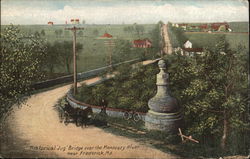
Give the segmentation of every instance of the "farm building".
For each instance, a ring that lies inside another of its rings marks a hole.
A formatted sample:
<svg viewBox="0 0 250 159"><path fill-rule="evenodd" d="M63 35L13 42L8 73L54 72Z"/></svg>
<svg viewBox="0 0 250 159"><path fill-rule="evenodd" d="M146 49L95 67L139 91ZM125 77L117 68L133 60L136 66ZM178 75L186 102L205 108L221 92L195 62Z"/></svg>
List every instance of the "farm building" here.
<svg viewBox="0 0 250 159"><path fill-rule="evenodd" d="M207 24L201 24L203 25L199 25L199 29L202 31L208 31L209 27Z"/></svg>
<svg viewBox="0 0 250 159"><path fill-rule="evenodd" d="M53 25L53 23L54 22L50 21L49 20L48 25Z"/></svg>
<svg viewBox="0 0 250 159"><path fill-rule="evenodd" d="M112 38L113 36L111 34L105 33L100 37L103 38Z"/></svg>
<svg viewBox="0 0 250 159"><path fill-rule="evenodd" d="M229 24L225 22L223 23L212 23L211 25L211 29L214 31L225 31L229 30Z"/></svg>
<svg viewBox="0 0 250 159"><path fill-rule="evenodd" d="M182 48L181 54L184 55L193 56L195 54L202 54L203 53L203 49L201 48Z"/></svg>
<svg viewBox="0 0 250 159"><path fill-rule="evenodd" d="M188 24L180 24L178 25L181 29L182 27L185 31L187 28Z"/></svg>
<svg viewBox="0 0 250 159"><path fill-rule="evenodd" d="M189 40L184 43L184 48L192 48L192 44Z"/></svg>
<svg viewBox="0 0 250 159"><path fill-rule="evenodd" d="M74 24L79 24L79 19L71 19L71 23Z"/></svg>
<svg viewBox="0 0 250 159"><path fill-rule="evenodd" d="M142 40L141 39L135 40L133 42L133 47L140 48L151 48L152 46L152 42L148 39L147 38Z"/></svg>

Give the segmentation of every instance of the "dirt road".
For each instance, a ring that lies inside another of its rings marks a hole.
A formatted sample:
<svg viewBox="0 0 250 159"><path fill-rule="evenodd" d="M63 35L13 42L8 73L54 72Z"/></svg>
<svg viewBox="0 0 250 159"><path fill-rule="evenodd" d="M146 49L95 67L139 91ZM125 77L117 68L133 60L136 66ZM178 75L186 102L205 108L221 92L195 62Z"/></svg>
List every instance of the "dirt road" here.
<svg viewBox="0 0 250 159"><path fill-rule="evenodd" d="M69 89L70 85L64 86L33 95L28 99L26 104L25 104L19 109L15 107L12 114L6 120L4 129L1 134L0 156L5 157L22 157L26 158L31 157L45 157L76 158L178 158L174 155L165 153L138 142L121 136L117 136L106 132L99 128L91 126L84 128L76 127L73 123L66 126L60 122L57 113L53 107L59 98L63 97ZM100 79L99 77L84 81L88 84L95 82Z"/></svg>
<svg viewBox="0 0 250 159"><path fill-rule="evenodd" d="M164 54L171 54L173 51L169 36L167 26L167 24L163 24L162 28L163 40L164 46L163 50Z"/></svg>

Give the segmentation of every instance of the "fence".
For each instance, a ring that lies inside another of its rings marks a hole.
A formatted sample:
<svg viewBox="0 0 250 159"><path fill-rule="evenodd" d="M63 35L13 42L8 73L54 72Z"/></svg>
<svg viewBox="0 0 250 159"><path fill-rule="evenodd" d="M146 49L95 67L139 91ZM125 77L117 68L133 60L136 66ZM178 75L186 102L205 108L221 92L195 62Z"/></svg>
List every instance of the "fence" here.
<svg viewBox="0 0 250 159"><path fill-rule="evenodd" d="M81 102L75 99L72 94L72 93L71 89L67 94L67 100L69 103L71 107L75 108L79 108L84 110L85 109L89 107L91 107L94 114L95 113L100 113L102 108L102 106L91 105L86 103ZM121 118L123 117L125 112L127 112L127 110L115 108L107 107L106 110L106 114L109 116L113 117L117 117ZM140 115L141 119L141 120L145 121L145 117L146 113L140 112L136 112ZM96 85L97 84L101 82L96 83L92 84L92 85Z"/></svg>
<svg viewBox="0 0 250 159"><path fill-rule="evenodd" d="M73 75L68 75L60 77L53 79L44 81L33 84L31 87L36 90L50 87L60 84L71 82L73 82ZM110 68L111 67L110 65L108 66L103 67L88 71L80 73L77 74L77 79L80 80L89 78L97 75L104 72ZM116 67L122 64L129 63L127 64L132 63L140 61L140 59L139 58L131 60L130 60L119 63L112 65L112 67Z"/></svg>
<svg viewBox="0 0 250 159"><path fill-rule="evenodd" d="M102 108L102 106L98 106L92 105L85 103L79 101L74 98L72 94L72 90L69 90L67 94L67 100L72 107L75 108L85 109L89 107L91 107L93 112L96 113L100 113ZM125 112L127 112L127 110L114 108L108 107L107 106L106 111L107 115L113 117L123 117ZM87 86L91 86L96 85L111 78L102 78L101 80L96 82L89 85ZM142 120L145 121L145 117L146 113L141 112L137 112L141 117ZM158 58L156 61L159 60ZM151 64L150 62L149 64ZM148 65L147 63L146 65Z"/></svg>

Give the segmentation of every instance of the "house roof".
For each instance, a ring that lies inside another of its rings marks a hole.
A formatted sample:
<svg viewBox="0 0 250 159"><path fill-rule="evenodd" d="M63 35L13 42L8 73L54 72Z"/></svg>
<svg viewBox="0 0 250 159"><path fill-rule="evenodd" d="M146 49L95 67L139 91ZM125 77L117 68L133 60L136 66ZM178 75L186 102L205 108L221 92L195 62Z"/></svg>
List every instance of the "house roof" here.
<svg viewBox="0 0 250 159"><path fill-rule="evenodd" d="M143 39L142 40L140 39L134 40L133 43L136 44L141 44L141 45L146 43L147 41L151 43L153 43L147 38Z"/></svg>
<svg viewBox="0 0 250 159"><path fill-rule="evenodd" d="M110 38L114 37L110 34L106 33L105 32L103 36L100 37Z"/></svg>
<svg viewBox="0 0 250 159"><path fill-rule="evenodd" d="M187 26L189 24L177 24L180 26Z"/></svg>
<svg viewBox="0 0 250 159"><path fill-rule="evenodd" d="M185 51L190 52L202 52L203 50L203 48L181 48Z"/></svg>
<svg viewBox="0 0 250 159"><path fill-rule="evenodd" d="M203 24L199 26L201 29L207 29L208 27L208 25L207 24Z"/></svg>

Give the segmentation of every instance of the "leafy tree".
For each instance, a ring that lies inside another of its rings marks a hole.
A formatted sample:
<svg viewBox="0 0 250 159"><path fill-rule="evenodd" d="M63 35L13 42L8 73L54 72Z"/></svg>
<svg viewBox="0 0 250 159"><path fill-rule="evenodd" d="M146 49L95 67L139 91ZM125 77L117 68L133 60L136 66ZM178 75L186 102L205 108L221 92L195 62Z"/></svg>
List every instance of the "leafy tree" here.
<svg viewBox="0 0 250 159"><path fill-rule="evenodd" d="M65 29L64 34L65 37L69 37L70 33L70 31L66 30Z"/></svg>
<svg viewBox="0 0 250 159"><path fill-rule="evenodd" d="M37 30L34 34L35 37L40 37L40 35L38 31Z"/></svg>
<svg viewBox="0 0 250 159"><path fill-rule="evenodd" d="M161 33L160 28L161 30L161 23L158 23L158 25L157 23L155 27L150 33L152 41L153 48L152 49L152 53L155 54L159 52L160 52L161 48L162 49L160 45L159 46L161 39L162 41Z"/></svg>
<svg viewBox="0 0 250 159"><path fill-rule="evenodd" d="M82 37L83 35L83 31L79 31L78 34L78 36Z"/></svg>
<svg viewBox="0 0 250 159"><path fill-rule="evenodd" d="M112 61L115 63L121 62L126 60L124 59L129 59L129 58L131 54L131 43L127 40L120 40L116 41L116 42L115 46L113 50L113 54Z"/></svg>
<svg viewBox="0 0 250 159"><path fill-rule="evenodd" d="M40 31L42 32L40 33L43 37L44 36L46 35L44 29Z"/></svg>
<svg viewBox="0 0 250 159"><path fill-rule="evenodd" d="M55 30L56 37L62 36L63 30L59 29Z"/></svg>
<svg viewBox="0 0 250 159"><path fill-rule="evenodd" d="M82 20L82 24L86 24L86 21L84 20Z"/></svg>
<svg viewBox="0 0 250 159"><path fill-rule="evenodd" d="M55 54L59 56L57 57L59 61L60 66L65 67L66 67L66 70L69 74L70 72L70 64L71 64L73 59L73 55L72 50L73 50L73 46L72 42L68 41L65 41L61 42L55 42L53 47L55 48L55 52L58 52ZM76 52L77 52L83 48L82 44L78 43L76 45ZM78 53L77 56L78 58Z"/></svg>
<svg viewBox="0 0 250 159"><path fill-rule="evenodd" d="M58 30L58 35L61 36L62 36L63 30L61 29Z"/></svg>
<svg viewBox="0 0 250 159"><path fill-rule="evenodd" d="M95 29L93 32L94 35L97 36L98 36L99 32L98 29Z"/></svg>
<svg viewBox="0 0 250 159"><path fill-rule="evenodd" d="M19 28L11 25L1 31L1 50L0 59L1 63L0 72L0 90L1 88L0 97L0 109L1 115L8 110L13 103L20 101L20 95L30 90L30 85L34 82L40 80L43 76L43 71L42 71L45 60L46 53L44 44L42 40L37 36L32 35L28 37L23 35L20 31Z"/></svg>
<svg viewBox="0 0 250 159"><path fill-rule="evenodd" d="M58 30L55 30L55 34L57 38L59 34Z"/></svg>
<svg viewBox="0 0 250 159"><path fill-rule="evenodd" d="M236 132L242 134L246 129L248 126L245 119L247 111L246 105L247 99L247 68L246 51L241 47L234 51L229 49L229 44L225 41L225 37L221 37L216 46L209 50L205 50L203 56L197 55L193 58L179 55L168 56L168 60L173 64L169 68L169 70L174 92L180 100L184 108L186 125L188 125L188 133L197 135L203 138L209 138L219 136L221 136L221 142L220 144L222 149L226 149L226 146L229 141L229 136ZM247 143L238 142L237 145L245 144ZM234 139L237 141L240 139Z"/></svg>
<svg viewBox="0 0 250 159"><path fill-rule="evenodd" d="M184 33L183 29L174 27L169 23L168 27L168 31L170 38L172 46L176 48L177 47L183 47L183 44L188 40Z"/></svg>
<svg viewBox="0 0 250 159"><path fill-rule="evenodd" d="M55 67L59 65L60 65L59 57L58 59L60 53L57 48L62 46L58 46L58 44L57 43L53 44L49 43L46 43L46 51L47 53L45 59L46 57L46 65L45 65L49 70L50 74L53 74L54 72Z"/></svg>
<svg viewBox="0 0 250 159"><path fill-rule="evenodd" d="M137 34L140 38L140 34L142 34L142 36L145 30L144 26L142 25L135 25L135 29L137 33Z"/></svg>

